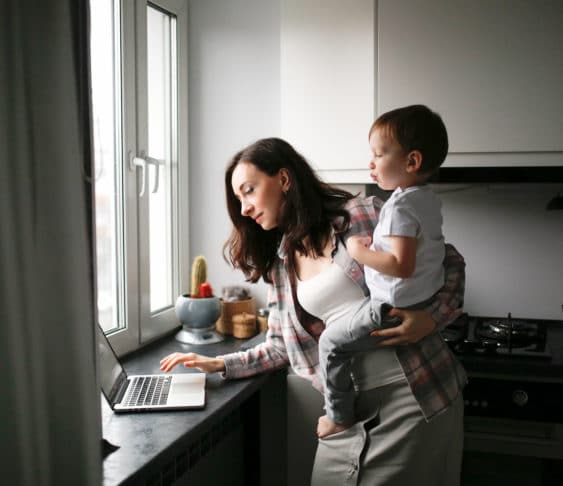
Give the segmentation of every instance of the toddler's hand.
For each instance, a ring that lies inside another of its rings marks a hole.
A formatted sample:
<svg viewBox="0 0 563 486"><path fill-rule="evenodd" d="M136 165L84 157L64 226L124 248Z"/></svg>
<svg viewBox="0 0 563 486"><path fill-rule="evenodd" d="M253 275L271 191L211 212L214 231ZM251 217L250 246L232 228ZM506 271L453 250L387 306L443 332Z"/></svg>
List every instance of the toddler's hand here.
<svg viewBox="0 0 563 486"><path fill-rule="evenodd" d="M338 424L329 419L327 415L323 415L318 419L317 432L317 436L320 438L324 438L328 436L348 429L351 425Z"/></svg>
<svg viewBox="0 0 563 486"><path fill-rule="evenodd" d="M372 238L368 236L350 236L346 242L347 250L351 257L357 260L362 252L371 245Z"/></svg>

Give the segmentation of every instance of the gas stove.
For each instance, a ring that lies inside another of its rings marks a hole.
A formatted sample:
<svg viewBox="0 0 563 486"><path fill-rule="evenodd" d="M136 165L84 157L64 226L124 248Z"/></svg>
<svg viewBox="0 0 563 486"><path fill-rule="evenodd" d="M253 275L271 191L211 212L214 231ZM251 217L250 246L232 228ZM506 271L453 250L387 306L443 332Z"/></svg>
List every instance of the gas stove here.
<svg viewBox="0 0 563 486"><path fill-rule="evenodd" d="M548 334L551 341L557 332L560 326L563 340L563 322L532 319L513 318L510 313L505 317L475 317L464 314L444 330L442 334L445 340L456 354L492 357L539 359L553 361L554 346L563 345L563 342L548 342ZM549 332L552 327L554 332Z"/></svg>
<svg viewBox="0 0 563 486"><path fill-rule="evenodd" d="M466 370L469 378L464 394L466 415L506 418L544 422L563 423L563 389L563 321L533 319L514 317L510 314L505 317L480 317L464 314L442 332L443 337Z"/></svg>
<svg viewBox="0 0 563 486"><path fill-rule="evenodd" d="M465 450L472 451L505 454L563 461L563 321L533 319L514 317L510 314L503 317L480 317L464 314L442 332L442 336L467 372L468 382L463 391L465 418Z"/></svg>

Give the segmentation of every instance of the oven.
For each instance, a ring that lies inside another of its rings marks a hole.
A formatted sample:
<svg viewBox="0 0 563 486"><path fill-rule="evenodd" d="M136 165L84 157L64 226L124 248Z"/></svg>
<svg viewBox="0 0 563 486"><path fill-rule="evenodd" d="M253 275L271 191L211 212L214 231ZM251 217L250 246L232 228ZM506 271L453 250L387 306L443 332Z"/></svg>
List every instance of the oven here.
<svg viewBox="0 0 563 486"><path fill-rule="evenodd" d="M471 468L474 475L490 475L491 483L538 485L563 484L563 321L514 318L509 314L504 318L463 315L443 331L443 337L467 371L468 383L464 390L465 418L465 442L464 469ZM486 484L484 479L474 484ZM475 473L480 466L483 470Z"/></svg>

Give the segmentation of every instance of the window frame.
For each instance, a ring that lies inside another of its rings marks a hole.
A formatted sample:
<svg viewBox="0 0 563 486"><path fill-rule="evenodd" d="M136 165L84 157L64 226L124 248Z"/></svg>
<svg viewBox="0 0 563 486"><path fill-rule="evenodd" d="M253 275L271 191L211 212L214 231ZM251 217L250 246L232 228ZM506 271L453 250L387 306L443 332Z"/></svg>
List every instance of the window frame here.
<svg viewBox="0 0 563 486"><path fill-rule="evenodd" d="M147 152L148 143L147 70L147 7L151 6L176 16L177 90L176 124L177 128L177 160L175 184L177 218L175 223L176 240L173 245L179 267L174 269L174 288L178 295L187 291L189 270L189 218L188 189L189 185L188 156L188 11L187 0L114 0L120 4L121 52L121 159L123 178L123 232L125 252L124 273L126 281L124 318L126 327L111 330L106 334L119 357L132 351L180 326L174 314L173 305L162 312L165 316L150 316L150 264L147 254L149 242L148 232L141 221L148 222L148 197L138 198L141 182L141 169L130 169L130 158Z"/></svg>

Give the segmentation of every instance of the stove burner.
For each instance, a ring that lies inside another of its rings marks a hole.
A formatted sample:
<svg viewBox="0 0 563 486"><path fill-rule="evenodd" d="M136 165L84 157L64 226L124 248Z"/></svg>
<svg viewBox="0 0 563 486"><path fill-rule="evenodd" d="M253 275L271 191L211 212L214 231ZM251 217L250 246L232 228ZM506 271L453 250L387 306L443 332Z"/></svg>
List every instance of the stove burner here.
<svg viewBox="0 0 563 486"><path fill-rule="evenodd" d="M499 343L516 347L525 346L535 343L539 338L539 331L537 323L516 319L511 319L510 316L506 319L492 319L483 321L476 329L476 334L481 338L497 340Z"/></svg>
<svg viewBox="0 0 563 486"><path fill-rule="evenodd" d="M507 357L550 358L550 353L546 346L546 328L545 323L536 320L522 319L513 319L509 313L507 318L473 317L464 314L442 332L443 337L454 352L466 355L470 354L490 356L494 355Z"/></svg>

